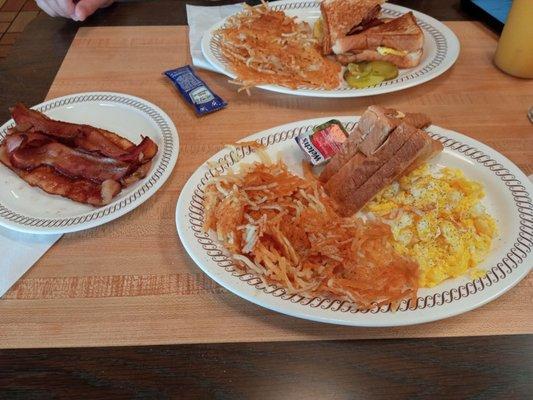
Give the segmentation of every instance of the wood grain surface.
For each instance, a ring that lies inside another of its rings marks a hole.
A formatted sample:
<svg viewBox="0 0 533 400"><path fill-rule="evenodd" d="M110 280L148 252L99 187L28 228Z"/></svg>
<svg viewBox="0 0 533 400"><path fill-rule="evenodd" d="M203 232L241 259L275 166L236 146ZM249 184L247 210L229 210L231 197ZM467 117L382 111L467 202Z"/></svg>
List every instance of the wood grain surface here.
<svg viewBox="0 0 533 400"><path fill-rule="evenodd" d="M197 167L226 143L231 143L251 133L295 120L332 115L358 115L371 103L428 113L436 124L465 133L490 145L510 158L528 174L533 173L533 129L526 117L526 109L533 104L533 81L519 80L500 73L490 62L497 41L495 35L476 22L449 22L450 26L460 38L462 49L457 65L442 76L421 86L392 94L360 99L312 99L281 95L255 90L251 97L241 94L223 76L203 71L199 73L216 93L229 102L227 109L199 119L161 74L165 70L190 63L186 27L116 27L84 28L79 31L48 94L48 98L84 91L117 91L143 97L159 106L171 116L180 134L181 147L178 162L170 179L156 195L133 212L107 225L84 232L66 235L0 300L0 341L3 347L46 347L124 345L180 343L419 337L533 333L533 325L530 308L533 280L531 276L499 299L473 312L447 320L419 326L381 329L361 329L326 325L290 318L255 306L220 288L201 273L184 251L177 237L174 220L175 205L182 186Z"/></svg>
<svg viewBox="0 0 533 400"><path fill-rule="evenodd" d="M138 347L0 350L0 399L156 399L277 400L281 399L374 400L448 400L452 399L493 400L522 400L530 398L533 390L532 363L533 335L402 340L321 341L311 342L212 344Z"/></svg>

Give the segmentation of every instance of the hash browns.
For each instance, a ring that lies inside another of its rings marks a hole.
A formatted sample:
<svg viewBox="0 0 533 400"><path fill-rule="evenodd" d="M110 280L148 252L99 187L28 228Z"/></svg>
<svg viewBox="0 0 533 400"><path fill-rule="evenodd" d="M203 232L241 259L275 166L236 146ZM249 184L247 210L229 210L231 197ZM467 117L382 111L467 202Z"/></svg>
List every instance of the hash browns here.
<svg viewBox="0 0 533 400"><path fill-rule="evenodd" d="M257 7L251 7L245 4L245 10L240 13L229 18L225 26L216 32L221 35L220 46L221 52L237 76L235 83L242 85L244 89L263 84L275 84L295 89L304 87L330 89L336 89L340 84L340 76L341 66L337 63L322 56L318 42L313 36L310 26L304 22L298 22L281 11L274 11L264 3Z"/></svg>
<svg viewBox="0 0 533 400"><path fill-rule="evenodd" d="M391 245L392 235L389 226L378 221L364 221L355 217L344 218L337 214L335 204L324 191L320 183L308 169L304 178L292 174L283 162L242 164L240 172L214 177L205 189L204 205L205 209L204 231L215 231L218 239L231 254L236 263L243 269L256 274L266 283L280 285L289 293L313 296L323 295L353 302L364 308L416 298L418 286L418 264L410 259L399 255Z"/></svg>

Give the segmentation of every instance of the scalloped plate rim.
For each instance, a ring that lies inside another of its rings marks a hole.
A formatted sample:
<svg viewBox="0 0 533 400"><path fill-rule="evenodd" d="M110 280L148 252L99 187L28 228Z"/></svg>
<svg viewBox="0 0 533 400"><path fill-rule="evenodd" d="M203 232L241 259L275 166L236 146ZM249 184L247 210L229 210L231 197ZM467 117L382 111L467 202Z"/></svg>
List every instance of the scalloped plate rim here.
<svg viewBox="0 0 533 400"><path fill-rule="evenodd" d="M322 323L361 327L387 327L411 325L427 323L459 315L480 307L504 294L527 276L532 267L521 265L509 275L504 284L500 284L502 281L490 286L479 295L474 295L451 302L452 306L446 305L422 310L368 313L355 313L339 311L325 310L281 299L257 289L253 286L248 284L216 264L205 265L205 251L192 239L188 213L188 205L195 187L208 169L207 164L203 163L191 176L181 191L176 207L176 222L177 232L185 249L197 266L213 280L234 294L259 306L290 316ZM507 168L521 180L531 197L533 186L527 177L514 163L498 152L486 145L463 134L432 125L427 130L433 133L438 133L476 147L493 158ZM243 141L255 140L282 131L310 125L316 125L331 119L338 119L342 121L355 121L360 117L354 116L331 116L299 121L278 126L256 133L241 139ZM228 152L228 150L222 150L211 156L208 161L215 161ZM525 258L525 262L531 262L531 251Z"/></svg>
<svg viewBox="0 0 533 400"><path fill-rule="evenodd" d="M394 4L386 3L382 7L395 11L404 13L412 11L417 19L420 19L438 31L449 41L446 56L437 70L433 70L426 73L419 77L409 79L403 82L362 89L341 89L327 90L299 89L293 90L282 86L274 85L258 85L257 88L278 93L300 96L311 97L336 98L350 98L371 96L399 91L413 87L427 82L436 78L444 73L453 66L459 56L460 50L460 43L457 37L453 31L441 22L430 16L412 9ZM203 55L210 64L214 67L216 71L227 76L232 79L235 79L236 75L222 64L212 52L209 48L213 36L213 32L223 26L227 18L226 18L215 24L204 33L201 42L201 50ZM280 0L272 3L274 6L295 3L313 3L305 0ZM414 72L419 66L410 69Z"/></svg>

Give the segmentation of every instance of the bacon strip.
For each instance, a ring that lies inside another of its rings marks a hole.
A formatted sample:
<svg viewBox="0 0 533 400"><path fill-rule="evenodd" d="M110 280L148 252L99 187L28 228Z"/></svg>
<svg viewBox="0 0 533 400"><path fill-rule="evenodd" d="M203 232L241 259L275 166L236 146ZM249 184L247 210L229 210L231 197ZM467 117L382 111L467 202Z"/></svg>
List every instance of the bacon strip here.
<svg viewBox="0 0 533 400"><path fill-rule="evenodd" d="M359 25L355 27L349 32L348 32L347 36L360 33L372 27L376 26L381 25L384 23L381 19L377 18L372 18L374 19L369 19L365 20Z"/></svg>
<svg viewBox="0 0 533 400"><path fill-rule="evenodd" d="M107 180L100 184L84 179L75 179L59 174L50 166L40 166L31 171L27 171L16 168L11 163L4 144L3 144L0 148L0 161L14 171L22 179L32 186L38 187L48 193L62 196L81 203L89 204L95 206L102 206L107 204L120 192L121 188L120 183L112 180Z"/></svg>
<svg viewBox="0 0 533 400"><path fill-rule="evenodd" d="M47 133L49 132L53 132L58 136L65 138L74 138L79 135L79 126L61 121L56 121L37 111L29 109L23 103L18 103L10 109L13 118L17 124L22 126L24 130L28 130L32 126L34 130Z"/></svg>
<svg viewBox="0 0 533 400"><path fill-rule="evenodd" d="M129 153L123 156L118 157L119 160L126 161L132 161L141 163L146 162L152 159L156 155L158 148L156 144L148 137L144 137L139 145L135 146Z"/></svg>
<svg viewBox="0 0 533 400"><path fill-rule="evenodd" d="M37 147L29 147L21 146L10 153L10 160L12 165L17 168L30 171L40 166L45 165L52 167L62 174L72 178L84 178L99 183L109 179L117 181L124 177L130 170L130 164L110 158L99 157L72 149L58 142L53 142Z"/></svg>
<svg viewBox="0 0 533 400"><path fill-rule="evenodd" d="M129 148L134 146L131 142L121 143L122 147L110 140L95 128L87 125L76 124L53 120L39 112L28 108L21 103L17 103L11 110L12 116L16 123L21 126L24 131L30 129L34 131L41 132L54 137L67 144L74 145L88 151L97 151L106 156L111 157L118 157L127 154L125 147Z"/></svg>
<svg viewBox="0 0 533 400"><path fill-rule="evenodd" d="M89 130L82 126L81 125L80 134L72 140L75 146L91 152L97 152L108 157L119 158L127 155L128 152L115 144L96 130Z"/></svg>
<svg viewBox="0 0 533 400"><path fill-rule="evenodd" d="M383 22L378 18L381 10L381 7L378 3L373 9L369 11L359 24L353 27L346 35L351 35L356 33L360 33L369 28L375 26L383 24Z"/></svg>
<svg viewBox="0 0 533 400"><path fill-rule="evenodd" d="M54 137L59 141L69 146L79 147L84 150L92 152L98 152L105 156L125 160L123 161L138 160L139 154L142 154L142 159L147 161L153 157L157 151L157 146L150 138L145 138L139 146L135 146L132 142L113 133L102 129L82 124L77 124L53 120L39 112L28 108L21 103L17 103L11 110L12 116L16 123L25 131L30 130L40 132ZM149 154L144 153L143 150L150 150Z"/></svg>
<svg viewBox="0 0 533 400"><path fill-rule="evenodd" d="M49 193L63 196L78 202L99 206L108 204L122 189L145 177L150 171L152 158L157 154L158 147L149 137L144 137L139 146L112 132L87 125L75 124L53 120L41 113L30 109L20 103L11 109L12 115L17 124L0 144L0 161L31 185L36 186Z"/></svg>
<svg viewBox="0 0 533 400"><path fill-rule="evenodd" d="M45 135L37 133L14 133L6 135L5 142L9 154L21 147L38 147L49 143L53 140Z"/></svg>

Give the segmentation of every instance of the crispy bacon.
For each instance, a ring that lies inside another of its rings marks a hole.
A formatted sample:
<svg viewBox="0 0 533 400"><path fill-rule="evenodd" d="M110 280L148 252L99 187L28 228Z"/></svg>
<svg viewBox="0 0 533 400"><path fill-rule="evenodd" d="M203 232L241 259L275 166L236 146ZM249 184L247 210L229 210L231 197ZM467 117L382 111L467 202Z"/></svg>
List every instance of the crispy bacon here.
<svg viewBox="0 0 533 400"><path fill-rule="evenodd" d="M12 116L16 123L26 130L30 129L34 131L41 132L54 137L63 142L74 145L88 151L97 151L106 156L113 157L118 157L127 154L127 149L135 146L124 138L118 143L113 141L106 135L102 134L103 130L86 125L80 124L76 124L53 120L39 112L28 108L21 103L17 103L11 110Z"/></svg>
<svg viewBox="0 0 533 400"><path fill-rule="evenodd" d="M141 163L150 160L154 157L158 150L157 146L149 137L144 137L139 145L135 146L128 154L118 157L119 160L126 161L137 162Z"/></svg>
<svg viewBox="0 0 533 400"><path fill-rule="evenodd" d="M145 138L139 146L135 146L132 142L113 133L102 129L83 124L77 124L53 120L39 112L28 108L21 103L17 103L11 110L13 118L23 131L31 130L55 137L59 141L69 146L79 147L84 150L92 152L97 152L105 156L121 159L128 161L136 159L146 146L151 152L151 156L147 154L143 154L143 159L151 159L157 151L157 146L150 138ZM138 149L141 145L145 146L140 149Z"/></svg>
<svg viewBox="0 0 533 400"><path fill-rule="evenodd" d="M359 25L353 28L352 29L347 35L359 34L368 29L375 26L381 25L384 23L382 19L376 18L368 20L367 20L363 22Z"/></svg>
<svg viewBox="0 0 533 400"><path fill-rule="evenodd" d="M141 165L133 172L122 179L121 178L120 182L123 187L127 187L133 184L147 175L150 169L152 164L151 160Z"/></svg>
<svg viewBox="0 0 533 400"><path fill-rule="evenodd" d="M5 139L3 144L6 148L6 150L8 154L14 151L21 146L26 139L27 137L26 135L18 133L11 133L13 134L8 134Z"/></svg>
<svg viewBox="0 0 533 400"><path fill-rule="evenodd" d="M31 171L27 171L19 169L11 165L10 160L4 145L0 146L0 161L10 168L25 181L32 186L36 186L48 193L62 196L75 201L96 206L101 206L109 203L121 190L121 186L119 182L108 180L100 184L84 179L74 179L57 173L54 168L45 165L38 167Z"/></svg>
<svg viewBox="0 0 533 400"><path fill-rule="evenodd" d="M21 126L24 131L26 131L32 128L36 131L40 131L46 133L51 132L55 135L65 138L75 138L79 133L79 126L77 125L60 121L56 121L37 111L29 109L23 103L18 103L10 109L13 118L17 124Z"/></svg>
<svg viewBox="0 0 533 400"><path fill-rule="evenodd" d="M144 137L139 146L112 132L87 125L76 124L53 120L41 113L30 109L20 103L11 109L12 115L17 124L8 134L0 145L0 161L16 173L29 184L40 188L49 193L63 196L76 201L97 206L108 204L122 189L145 177L150 170L151 160L157 153L158 147L150 138Z"/></svg>
<svg viewBox="0 0 533 400"><path fill-rule="evenodd" d="M5 141L7 148L8 153L11 153L19 148L24 147L38 147L46 144L52 142L51 138L45 135L37 133L19 133L18 132L7 135Z"/></svg>
<svg viewBox="0 0 533 400"><path fill-rule="evenodd" d="M361 22L350 30L347 35L351 35L356 33L360 33L371 27L383 24L380 18L378 18L381 10L381 5L376 5L372 10L368 12Z"/></svg>
<svg viewBox="0 0 533 400"><path fill-rule="evenodd" d="M117 181L124 177L130 171L130 164L107 157L100 157L72 149L58 142L53 142L37 147L27 147L21 146L10 153L10 158L11 164L17 168L29 171L43 165L48 165L64 175L73 178L84 178L95 182L100 183L110 179Z"/></svg>
<svg viewBox="0 0 533 400"><path fill-rule="evenodd" d="M89 130L82 126L82 128L79 135L73 139L73 143L75 146L91 152L97 152L105 156L116 158L120 158L129 154L127 150L123 149L108 139L97 130Z"/></svg>

